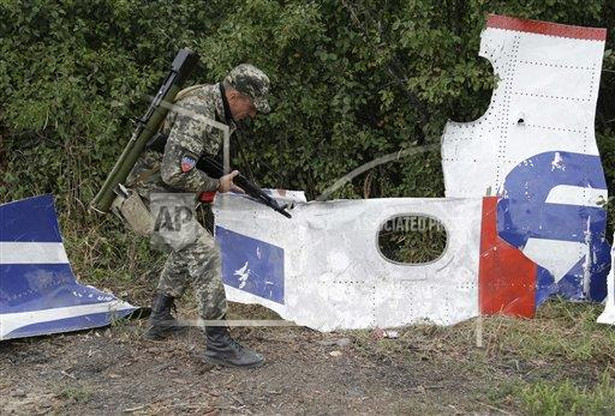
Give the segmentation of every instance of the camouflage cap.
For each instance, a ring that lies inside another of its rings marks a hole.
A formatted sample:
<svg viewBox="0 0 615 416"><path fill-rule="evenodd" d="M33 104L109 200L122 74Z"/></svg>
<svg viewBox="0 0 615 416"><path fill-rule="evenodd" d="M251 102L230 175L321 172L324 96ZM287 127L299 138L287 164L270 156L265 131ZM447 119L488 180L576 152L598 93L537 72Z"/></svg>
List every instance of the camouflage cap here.
<svg viewBox="0 0 615 416"><path fill-rule="evenodd" d="M269 94L270 84L270 80L264 72L250 64L240 64L229 72L225 80L229 84L239 92L248 96L252 99L254 105L257 111L265 114L270 112L270 107L267 98Z"/></svg>

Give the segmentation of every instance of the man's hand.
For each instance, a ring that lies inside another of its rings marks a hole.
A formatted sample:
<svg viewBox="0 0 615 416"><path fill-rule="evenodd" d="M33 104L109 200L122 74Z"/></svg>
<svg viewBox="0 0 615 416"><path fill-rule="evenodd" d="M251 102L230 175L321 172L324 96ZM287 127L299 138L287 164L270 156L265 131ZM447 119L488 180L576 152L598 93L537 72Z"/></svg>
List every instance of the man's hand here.
<svg viewBox="0 0 615 416"><path fill-rule="evenodd" d="M237 192L237 190L242 188L237 187L233 182L233 178L240 174L238 170L235 170L230 173L221 177L220 176L219 182L220 180L220 185L218 189L218 192L224 193L229 191L232 190L236 192Z"/></svg>

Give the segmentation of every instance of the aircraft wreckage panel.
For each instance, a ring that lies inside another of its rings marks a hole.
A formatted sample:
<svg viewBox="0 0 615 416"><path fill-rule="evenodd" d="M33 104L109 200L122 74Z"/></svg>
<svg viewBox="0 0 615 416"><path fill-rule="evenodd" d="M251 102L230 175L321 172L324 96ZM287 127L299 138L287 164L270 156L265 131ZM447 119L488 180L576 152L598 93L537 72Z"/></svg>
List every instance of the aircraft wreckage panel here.
<svg viewBox="0 0 615 416"><path fill-rule="evenodd" d="M478 315L478 278L482 199L419 199L407 198L320 202L297 205L292 211L293 218L289 220L247 198L235 195L219 195L215 202L216 236L223 252L223 278L229 300L247 303L259 303L277 312L284 318L309 327L325 330L396 326L427 320L439 324L452 324ZM406 214L430 216L441 222L448 232L447 248L438 260L426 264L398 264L384 258L378 249L378 232L386 221L397 216Z"/></svg>
<svg viewBox="0 0 615 416"><path fill-rule="evenodd" d="M115 319L127 316L137 308L93 287L80 284L75 279L63 245L51 195L46 195L0 205L0 340L33 336L86 329L108 325Z"/></svg>
<svg viewBox="0 0 615 416"><path fill-rule="evenodd" d="M425 320L439 324L451 324L480 314L503 313L531 318L537 305L555 292L571 299L603 299L610 262L609 247L605 239L606 211L599 205L608 198L605 179L594 135L593 124L606 31L601 29L581 28L491 15L482 36L480 54L490 60L500 78L487 113L473 123L448 123L442 140L442 156L447 199L421 199L405 198L299 203L290 221L242 196L220 195L215 202L217 236L223 251L223 277L229 300L264 305L279 313L284 318L321 330L398 326ZM392 216L409 214L436 217L446 228L449 242L443 255L432 264L402 265L387 261L379 254L377 237L380 226ZM278 262L277 266L260 261L264 256Z"/></svg>
<svg viewBox="0 0 615 416"><path fill-rule="evenodd" d="M482 34L480 55L491 62L499 79L489 109L480 119L469 123L448 122L442 141L443 168L447 197L478 197L489 194L499 196L498 235L538 264L536 279L536 303L539 304L552 294L558 294L570 299L602 300L606 292L606 276L610 266L609 246L605 239L606 213L599 205L608 199L606 183L594 134L594 120L606 31L602 29L584 28L491 15Z"/></svg>

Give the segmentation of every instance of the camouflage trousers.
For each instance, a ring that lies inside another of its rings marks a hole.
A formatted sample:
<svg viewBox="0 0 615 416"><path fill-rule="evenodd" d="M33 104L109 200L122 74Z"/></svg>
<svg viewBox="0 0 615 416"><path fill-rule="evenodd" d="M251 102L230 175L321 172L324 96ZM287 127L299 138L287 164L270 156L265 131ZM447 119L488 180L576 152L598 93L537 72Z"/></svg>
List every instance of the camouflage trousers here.
<svg viewBox="0 0 615 416"><path fill-rule="evenodd" d="M200 315L203 320L215 320L222 319L226 313L227 308L225 292L221 278L221 259L219 247L212 236L199 223L196 240L192 243L178 251L173 251L169 256L162 271L157 288L159 293L177 298L181 297L189 286L193 287L200 306Z"/></svg>

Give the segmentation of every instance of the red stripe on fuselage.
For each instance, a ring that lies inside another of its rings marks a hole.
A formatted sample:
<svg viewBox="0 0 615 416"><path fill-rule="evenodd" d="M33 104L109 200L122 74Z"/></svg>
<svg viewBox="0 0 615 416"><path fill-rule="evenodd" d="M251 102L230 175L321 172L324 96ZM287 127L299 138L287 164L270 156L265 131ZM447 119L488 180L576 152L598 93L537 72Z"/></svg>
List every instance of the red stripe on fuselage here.
<svg viewBox="0 0 615 416"><path fill-rule="evenodd" d="M498 237L497 230L497 205L498 197L485 197L483 201L480 252L479 275L479 306L481 314L501 314L528 317L533 317L535 310L535 294L537 270L537 265L529 259L519 250Z"/></svg>
<svg viewBox="0 0 615 416"><path fill-rule="evenodd" d="M516 18L505 16L490 14L487 20L487 27L511 30L515 31L540 34L560 37L589 40L605 41L607 34L606 29L585 27L568 25L532 20Z"/></svg>

